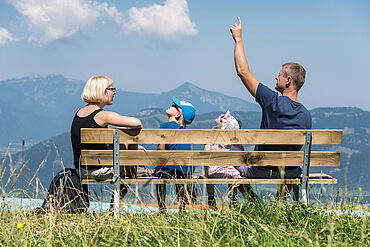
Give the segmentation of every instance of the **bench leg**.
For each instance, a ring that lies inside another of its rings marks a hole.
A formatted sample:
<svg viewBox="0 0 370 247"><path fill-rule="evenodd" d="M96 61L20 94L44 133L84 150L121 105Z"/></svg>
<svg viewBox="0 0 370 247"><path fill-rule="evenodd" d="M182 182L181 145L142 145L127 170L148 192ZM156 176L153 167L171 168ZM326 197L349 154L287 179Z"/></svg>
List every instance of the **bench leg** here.
<svg viewBox="0 0 370 247"><path fill-rule="evenodd" d="M306 186L303 186L302 189L302 202L307 206L309 204L309 200L308 191Z"/></svg>
<svg viewBox="0 0 370 247"><path fill-rule="evenodd" d="M129 190L130 189L130 185L126 184L121 184L120 187L120 199L122 199L122 201ZM110 211L113 210L114 210L114 194L112 194L110 206Z"/></svg>
<svg viewBox="0 0 370 247"><path fill-rule="evenodd" d="M303 203L307 206L309 203L309 196L308 187L309 173L310 165L311 151L312 133L311 131L307 131L306 136L305 148L304 155L304 164L302 174L301 185L302 183L302 199Z"/></svg>
<svg viewBox="0 0 370 247"><path fill-rule="evenodd" d="M114 184L114 206L113 208L114 216L116 219L119 218L119 190L120 184L119 180L121 179L117 178L119 179L115 179Z"/></svg>
<svg viewBox="0 0 370 247"><path fill-rule="evenodd" d="M119 143L119 130L115 129L114 131L113 140L114 148L113 146L113 150L114 166L113 171L114 201L114 216L117 220L119 217L119 201L120 195L119 197L120 185L120 162Z"/></svg>

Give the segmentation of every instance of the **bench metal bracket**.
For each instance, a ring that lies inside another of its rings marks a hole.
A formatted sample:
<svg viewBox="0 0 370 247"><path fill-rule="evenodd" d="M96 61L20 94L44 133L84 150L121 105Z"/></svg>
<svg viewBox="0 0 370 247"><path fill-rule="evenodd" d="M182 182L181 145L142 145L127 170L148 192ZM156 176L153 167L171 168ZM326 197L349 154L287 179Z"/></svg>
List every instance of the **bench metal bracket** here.
<svg viewBox="0 0 370 247"><path fill-rule="evenodd" d="M119 141L119 130L115 128L113 138L113 156L114 166L113 177L114 197L114 216L117 220L119 217L119 210L120 190L120 159L119 146L120 148Z"/></svg>
<svg viewBox="0 0 370 247"><path fill-rule="evenodd" d="M309 195L308 188L309 176L310 160L311 156L312 138L312 131L307 131L306 134L305 146L304 155L304 163L303 168L301 181L302 187L302 200L306 206L307 205L309 204Z"/></svg>

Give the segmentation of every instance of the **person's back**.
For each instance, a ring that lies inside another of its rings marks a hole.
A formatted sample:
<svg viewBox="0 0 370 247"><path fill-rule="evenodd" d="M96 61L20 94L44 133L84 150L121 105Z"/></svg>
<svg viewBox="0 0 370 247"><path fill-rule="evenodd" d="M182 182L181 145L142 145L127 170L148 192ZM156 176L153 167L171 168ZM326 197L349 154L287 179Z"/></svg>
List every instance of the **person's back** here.
<svg viewBox="0 0 370 247"><path fill-rule="evenodd" d="M262 108L262 117L260 129L311 129L312 125L311 114L301 103L292 100L286 96L279 96L277 92L275 92L261 83L258 86L256 94L256 100ZM301 146L297 145L255 145L255 151L297 151L301 149ZM287 167L284 169L289 170L298 169L298 167ZM278 167L270 167L277 172Z"/></svg>
<svg viewBox="0 0 370 247"><path fill-rule="evenodd" d="M93 109L87 112L86 109L82 109L76 112L71 125L71 129L70 133L74 159L74 165L77 170L81 169L80 168L80 161L81 149L99 150L109 148L104 144L81 144L81 128L106 128L97 124L94 118L100 111L103 111L103 109ZM98 166L97 168L102 168Z"/></svg>

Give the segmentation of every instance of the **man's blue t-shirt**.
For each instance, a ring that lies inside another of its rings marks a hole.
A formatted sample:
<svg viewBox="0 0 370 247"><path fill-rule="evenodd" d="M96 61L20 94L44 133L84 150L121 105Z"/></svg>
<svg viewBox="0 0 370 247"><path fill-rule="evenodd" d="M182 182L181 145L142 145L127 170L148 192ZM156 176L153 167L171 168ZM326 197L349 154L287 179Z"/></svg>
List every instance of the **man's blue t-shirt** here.
<svg viewBox="0 0 370 247"><path fill-rule="evenodd" d="M261 83L259 83L256 94L256 100L262 109L262 119L260 129L312 129L312 118L310 112L300 103L296 102L285 96L279 96L278 93L270 89ZM296 151L300 150L301 146L293 145L255 145L255 151ZM286 169L295 169L295 167L286 167Z"/></svg>
<svg viewBox="0 0 370 247"><path fill-rule="evenodd" d="M193 166L164 166L162 167L161 167L160 171L164 172L169 173L175 169L182 172L186 175L189 174L193 174L194 172L195 167ZM191 150L191 148L190 144L165 144L165 150ZM167 122L163 123L160 125L160 129L182 129L183 127L175 122L171 121L172 122Z"/></svg>

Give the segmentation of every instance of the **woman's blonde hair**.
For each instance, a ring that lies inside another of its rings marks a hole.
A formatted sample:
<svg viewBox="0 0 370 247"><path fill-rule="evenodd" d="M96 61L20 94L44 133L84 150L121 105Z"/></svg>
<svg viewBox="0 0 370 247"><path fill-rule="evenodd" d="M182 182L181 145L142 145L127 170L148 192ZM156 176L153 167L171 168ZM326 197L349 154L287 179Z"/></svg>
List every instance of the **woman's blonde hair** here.
<svg viewBox="0 0 370 247"><path fill-rule="evenodd" d="M103 103L105 102L107 98L105 92L109 85L113 84L113 80L107 76L100 76L94 75L86 82L85 86L81 95L81 99L86 102L89 103Z"/></svg>

